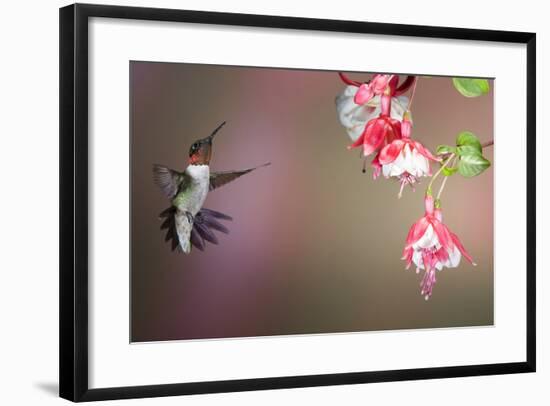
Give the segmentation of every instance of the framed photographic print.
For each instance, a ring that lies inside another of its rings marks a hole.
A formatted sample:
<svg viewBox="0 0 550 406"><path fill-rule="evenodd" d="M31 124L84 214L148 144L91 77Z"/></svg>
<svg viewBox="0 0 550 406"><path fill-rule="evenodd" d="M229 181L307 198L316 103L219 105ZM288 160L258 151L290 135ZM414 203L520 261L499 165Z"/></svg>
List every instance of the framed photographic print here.
<svg viewBox="0 0 550 406"><path fill-rule="evenodd" d="M84 401L529 372L535 369L535 34L288 17L78 4L60 9L60 396L75 401Z"/></svg>

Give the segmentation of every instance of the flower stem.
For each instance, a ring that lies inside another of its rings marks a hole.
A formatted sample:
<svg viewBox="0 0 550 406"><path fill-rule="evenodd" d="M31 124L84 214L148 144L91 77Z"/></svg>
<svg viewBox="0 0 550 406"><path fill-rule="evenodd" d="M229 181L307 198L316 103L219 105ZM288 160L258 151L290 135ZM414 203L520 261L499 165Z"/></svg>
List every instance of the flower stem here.
<svg viewBox="0 0 550 406"><path fill-rule="evenodd" d="M449 177L450 176L445 176L445 177L443 180L437 195L436 199L439 200L440 200L441 196L446 184L447 180ZM451 166L453 165L457 158L457 156L455 156L454 155L452 164Z"/></svg>
<svg viewBox="0 0 550 406"><path fill-rule="evenodd" d="M453 154L452 152L447 159L445 161L440 168L432 177L428 185L427 190L431 190L432 185L435 180L440 174L444 169L450 162L455 156L454 152Z"/></svg>
<svg viewBox="0 0 550 406"><path fill-rule="evenodd" d="M432 178L432 180L427 188L431 188L432 183L435 178L443 169L445 167L450 163L451 159L453 159L453 165L455 164L454 163L458 157L454 154L450 154L445 162L438 172ZM449 176L446 176L443 180L437 195L436 200L440 200L442 193L445 188L446 183ZM490 140L481 144L481 147L484 148L495 145L494 144L494 140Z"/></svg>
<svg viewBox="0 0 550 406"><path fill-rule="evenodd" d="M441 196L446 184L448 177L447 175L443 180L438 193L436 199L439 200L440 200Z"/></svg>
<svg viewBox="0 0 550 406"><path fill-rule="evenodd" d="M415 81L416 77L414 76L409 75L403 83L399 86L397 88L395 92L395 96L398 96L406 92L411 86Z"/></svg>
<svg viewBox="0 0 550 406"><path fill-rule="evenodd" d="M414 82L412 86L411 96L409 100L408 107L407 105L407 110L410 111L410 109L416 90L417 83L418 81L418 77L414 77Z"/></svg>
<svg viewBox="0 0 550 406"><path fill-rule="evenodd" d="M340 78L345 84L354 86L359 87L361 84L362 83L352 80L343 73L342 72L338 72L338 74Z"/></svg>

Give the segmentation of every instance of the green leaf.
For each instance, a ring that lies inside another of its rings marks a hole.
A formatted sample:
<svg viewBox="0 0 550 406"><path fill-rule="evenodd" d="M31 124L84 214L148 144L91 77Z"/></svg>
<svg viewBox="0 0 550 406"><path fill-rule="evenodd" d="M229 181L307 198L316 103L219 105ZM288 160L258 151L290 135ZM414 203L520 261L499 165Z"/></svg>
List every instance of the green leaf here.
<svg viewBox="0 0 550 406"><path fill-rule="evenodd" d="M474 155L479 154L477 155L482 155L481 151L476 147L475 146L467 145L463 145L465 146L461 146L457 147L457 155L460 157L468 155Z"/></svg>
<svg viewBox="0 0 550 406"><path fill-rule="evenodd" d="M460 158L457 167L460 174L465 177L473 177L478 175L488 168L491 164L488 160L483 157L481 153L477 152L473 147L469 146L465 146L460 148L465 148L460 155Z"/></svg>
<svg viewBox="0 0 550 406"><path fill-rule="evenodd" d="M448 154L452 153L456 153L456 147L451 146L447 145L440 145L437 147L436 154L439 155Z"/></svg>
<svg viewBox="0 0 550 406"><path fill-rule="evenodd" d="M467 97L476 97L480 96L489 92L489 84L488 80L484 79L457 78L456 78L452 79L454 87L464 96Z"/></svg>
<svg viewBox="0 0 550 406"><path fill-rule="evenodd" d="M472 133L468 131L464 131L460 133L459 133L456 140L457 147L468 146L475 147L480 154L482 151L482 147L480 142L478 138Z"/></svg>

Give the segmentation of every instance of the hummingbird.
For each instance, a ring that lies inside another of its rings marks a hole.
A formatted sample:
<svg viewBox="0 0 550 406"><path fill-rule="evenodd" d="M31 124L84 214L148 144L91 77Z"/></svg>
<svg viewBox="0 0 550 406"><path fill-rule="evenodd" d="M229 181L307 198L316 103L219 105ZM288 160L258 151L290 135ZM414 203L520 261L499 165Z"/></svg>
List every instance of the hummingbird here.
<svg viewBox="0 0 550 406"><path fill-rule="evenodd" d="M217 244L217 239L211 229L227 233L227 228L217 220L232 220L228 215L202 207L209 192L261 167L270 165L269 162L259 166L242 170L219 172L211 172L209 167L212 156L212 147L214 138L219 131L227 122L223 121L209 136L197 140L190 146L188 164L184 171L180 172L158 164L153 164L153 180L166 197L170 199L171 206L160 214L160 218L165 218L160 229L168 229L165 241L171 240L173 250L177 247L184 253L189 254L193 245L202 251L204 247L204 240Z"/></svg>

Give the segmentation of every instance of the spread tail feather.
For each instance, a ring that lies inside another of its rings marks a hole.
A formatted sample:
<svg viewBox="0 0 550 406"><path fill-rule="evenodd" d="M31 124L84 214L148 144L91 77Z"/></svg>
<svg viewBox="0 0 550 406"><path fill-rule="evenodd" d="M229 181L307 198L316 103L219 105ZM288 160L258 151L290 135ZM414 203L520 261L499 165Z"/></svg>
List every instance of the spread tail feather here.
<svg viewBox="0 0 550 406"><path fill-rule="evenodd" d="M160 213L159 218L164 219L161 225L161 230L166 229L165 241L169 242L173 252L177 247L180 252L190 253L192 246L202 251L205 249L205 240L216 245L219 241L212 230L214 230L228 234L230 230L218 220L232 220L232 218L226 214L209 209L204 208L199 211L195 217L192 226L189 222L188 216L174 207L170 207Z"/></svg>

